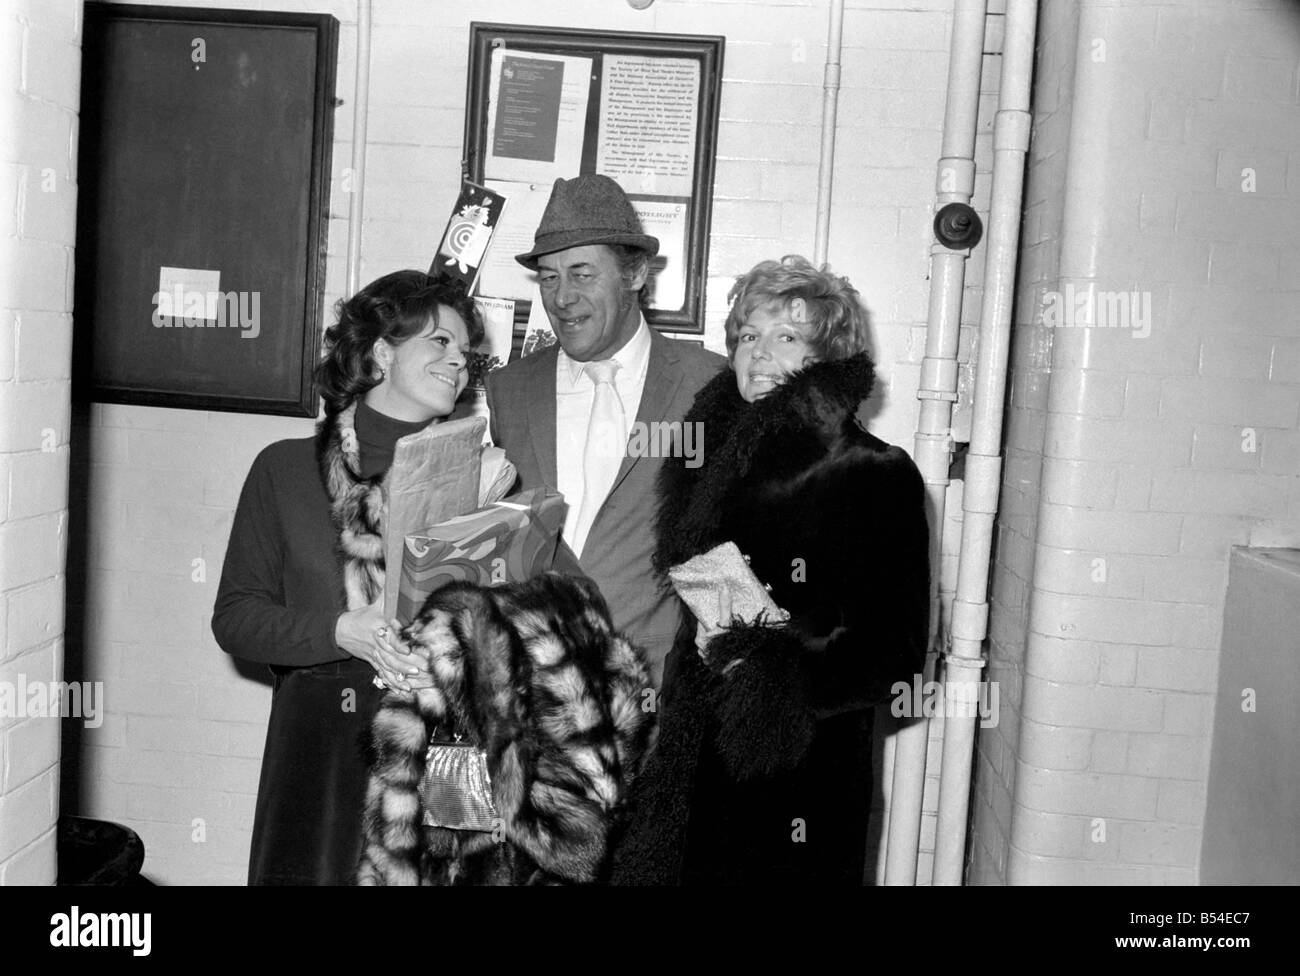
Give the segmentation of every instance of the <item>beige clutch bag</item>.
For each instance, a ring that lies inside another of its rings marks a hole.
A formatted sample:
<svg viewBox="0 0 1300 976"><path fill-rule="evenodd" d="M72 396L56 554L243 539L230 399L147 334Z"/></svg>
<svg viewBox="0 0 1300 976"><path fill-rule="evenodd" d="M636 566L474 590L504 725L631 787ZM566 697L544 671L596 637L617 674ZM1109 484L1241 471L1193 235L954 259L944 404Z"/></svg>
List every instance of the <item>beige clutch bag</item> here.
<svg viewBox="0 0 1300 976"><path fill-rule="evenodd" d="M774 603L765 585L753 574L746 559L733 542L726 542L669 570L668 574L675 590L700 622L709 628L728 625L737 619L750 624L760 618L767 623L779 623L789 620L789 613ZM732 620L719 621L719 596L724 589L730 592Z"/></svg>

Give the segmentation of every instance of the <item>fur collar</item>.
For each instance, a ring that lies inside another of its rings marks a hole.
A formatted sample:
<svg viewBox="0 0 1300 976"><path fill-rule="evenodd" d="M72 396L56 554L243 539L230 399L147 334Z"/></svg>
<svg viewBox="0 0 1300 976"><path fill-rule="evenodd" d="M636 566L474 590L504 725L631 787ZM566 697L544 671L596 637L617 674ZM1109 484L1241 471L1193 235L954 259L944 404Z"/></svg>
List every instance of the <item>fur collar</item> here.
<svg viewBox="0 0 1300 976"><path fill-rule="evenodd" d="M383 537L387 516L386 473L367 479L360 476L359 448L354 424L356 407L355 402L337 413L328 413L317 428L316 451L322 482L331 501L332 518L339 532L339 549L344 558L344 580L347 610L353 610L368 606L382 595L385 582L385 559Z"/></svg>
<svg viewBox="0 0 1300 976"><path fill-rule="evenodd" d="M671 460L662 466L657 485L659 500L655 564L660 573L727 540L721 537L721 513L729 492L752 476L766 478L792 477L862 434L855 417L860 404L869 396L874 382L874 365L865 353L850 358L814 363L790 377L785 384L753 403L744 402L738 391L734 371L724 370L702 388L684 421L701 423L704 464L689 469L681 458Z"/></svg>

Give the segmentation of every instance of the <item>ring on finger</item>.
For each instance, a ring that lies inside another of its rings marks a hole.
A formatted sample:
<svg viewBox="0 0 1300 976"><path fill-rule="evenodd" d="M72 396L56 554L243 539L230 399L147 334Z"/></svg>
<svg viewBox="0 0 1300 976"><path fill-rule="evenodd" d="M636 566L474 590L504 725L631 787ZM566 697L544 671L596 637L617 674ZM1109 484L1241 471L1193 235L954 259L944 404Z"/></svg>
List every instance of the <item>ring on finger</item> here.
<svg viewBox="0 0 1300 976"><path fill-rule="evenodd" d="M382 640L388 635L390 629L386 626L380 626L375 632L376 637Z"/></svg>

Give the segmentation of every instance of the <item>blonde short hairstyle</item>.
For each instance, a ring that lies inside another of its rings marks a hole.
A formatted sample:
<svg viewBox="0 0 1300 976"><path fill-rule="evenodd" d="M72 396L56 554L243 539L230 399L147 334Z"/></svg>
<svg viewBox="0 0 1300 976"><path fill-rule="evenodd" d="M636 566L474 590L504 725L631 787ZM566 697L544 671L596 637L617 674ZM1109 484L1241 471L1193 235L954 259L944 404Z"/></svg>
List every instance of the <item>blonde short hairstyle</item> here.
<svg viewBox="0 0 1300 976"><path fill-rule="evenodd" d="M725 326L726 342L729 357L734 355L740 329L754 310L773 306L788 309L797 298L803 301L810 330L809 343L818 360L842 359L867 351L869 344L869 327L868 314L857 291L846 278L832 273L827 265L818 270L803 256L788 255L779 260L765 260L737 279L727 297L731 307Z"/></svg>

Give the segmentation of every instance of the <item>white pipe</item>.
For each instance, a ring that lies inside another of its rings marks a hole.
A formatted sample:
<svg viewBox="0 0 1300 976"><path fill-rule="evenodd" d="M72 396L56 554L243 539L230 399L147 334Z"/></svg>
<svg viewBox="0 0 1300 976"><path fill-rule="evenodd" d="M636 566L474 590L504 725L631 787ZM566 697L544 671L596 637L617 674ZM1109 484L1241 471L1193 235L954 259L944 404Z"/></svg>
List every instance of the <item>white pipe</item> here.
<svg viewBox="0 0 1300 976"><path fill-rule="evenodd" d="M1078 7L1071 72L1075 80L1069 103L1069 130L1063 152L1065 163L1061 186L1060 255L1053 288L1089 289L1097 286L1097 246L1111 230L1114 169L1111 165L1114 95L1106 80L1085 69L1093 57L1095 40L1111 30L1113 6L1100 0L1083 0ZM1020 815L1021 811L1050 809L1061 779L1050 775L1016 775L1011 798L1010 823L1005 845L1007 885L1043 883L1042 859L1024 852L1043 848L1041 839L1024 836L1033 832L1033 818ZM1026 608L1027 631L1021 673L1030 676L1051 673L1044 660L1057 661L1063 652L1059 632L1044 622L1043 606L1057 597L1031 581ZM1044 443L1061 443L1072 419L1086 412L1081 401L1082 384L1053 382L1048 386ZM1095 331L1087 328L1053 330L1048 374L1053 377L1081 369ZM1073 547L1061 506L1051 505L1048 493L1041 493L1036 513L1036 552ZM1039 766L1050 769L1062 746L1052 728L1034 721L1023 721L1018 731L1018 756L1034 756ZM1019 709L1021 716L1042 715L1040 696L1044 682L1025 679ZM1043 458L1042 483L1059 476L1070 461Z"/></svg>
<svg viewBox="0 0 1300 976"><path fill-rule="evenodd" d="M360 265L368 112L368 93L370 68L371 16L371 0L358 0L358 12L351 167L348 232L346 258L346 296L355 295L360 288Z"/></svg>
<svg viewBox="0 0 1300 976"><path fill-rule="evenodd" d="M845 0L831 0L826 64L824 70L821 156L819 163L818 190L813 264L820 266L826 262L829 242L831 204L838 96L841 74L842 31Z"/></svg>
<svg viewBox="0 0 1300 976"><path fill-rule="evenodd" d="M935 885L960 885L963 879L980 672L985 663L982 651L988 628L988 586L992 543L1001 482L1001 446L1025 163L1032 121L1030 111L1037 0L1008 0L994 143L993 179L976 376L972 405L972 433L965 469L962 534L951 626L951 643L945 658L945 713L934 874Z"/></svg>
<svg viewBox="0 0 1300 976"><path fill-rule="evenodd" d="M951 428L952 410L957 394L957 352L967 250L955 251L937 242L931 249L931 278L926 347L918 392L921 408L913 455L927 489L930 528L931 608L929 647L934 648L939 630L939 594L940 550L952 447ZM987 0L955 0L944 126L936 179L936 210L951 202L969 203L974 190L974 154ZM916 717L897 733L886 863L886 885L915 884L929 729L928 719Z"/></svg>

